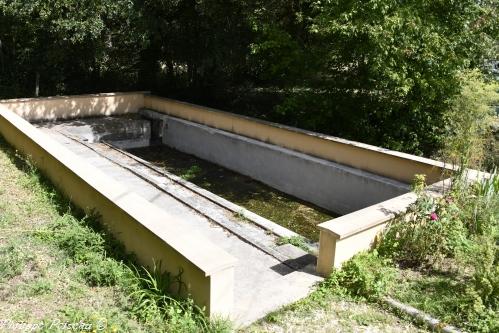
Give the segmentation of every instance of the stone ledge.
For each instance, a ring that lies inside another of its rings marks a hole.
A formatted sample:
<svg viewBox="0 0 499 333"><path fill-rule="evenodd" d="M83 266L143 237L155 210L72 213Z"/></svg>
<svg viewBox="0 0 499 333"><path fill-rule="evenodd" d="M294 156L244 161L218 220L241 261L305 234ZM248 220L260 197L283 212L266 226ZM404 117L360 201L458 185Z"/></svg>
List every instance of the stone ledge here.
<svg viewBox="0 0 499 333"><path fill-rule="evenodd" d="M396 215L404 212L408 206L416 201L416 194L412 192L402 195L348 214L325 222L318 225L319 229L323 232L331 233L336 239L343 239L388 221L395 217Z"/></svg>

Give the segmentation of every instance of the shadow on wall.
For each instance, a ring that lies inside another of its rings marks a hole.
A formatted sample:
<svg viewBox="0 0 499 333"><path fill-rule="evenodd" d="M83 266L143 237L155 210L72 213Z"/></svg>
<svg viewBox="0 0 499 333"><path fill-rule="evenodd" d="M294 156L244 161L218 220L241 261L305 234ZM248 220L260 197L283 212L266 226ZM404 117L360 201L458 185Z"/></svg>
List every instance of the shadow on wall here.
<svg viewBox="0 0 499 333"><path fill-rule="evenodd" d="M132 92L128 93L114 93L73 96L49 97L44 98L8 100L0 101L0 104L16 114L29 121L36 121L62 119L70 119L95 116L130 113L135 112L144 106L144 92Z"/></svg>

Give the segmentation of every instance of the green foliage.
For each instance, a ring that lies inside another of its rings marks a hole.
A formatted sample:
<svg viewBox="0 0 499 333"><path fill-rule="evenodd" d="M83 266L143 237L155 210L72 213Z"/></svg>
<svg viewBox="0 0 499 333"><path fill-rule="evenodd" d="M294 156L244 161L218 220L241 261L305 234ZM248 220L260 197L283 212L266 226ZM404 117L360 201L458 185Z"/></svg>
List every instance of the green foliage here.
<svg viewBox="0 0 499 333"><path fill-rule="evenodd" d="M472 278L472 289L478 294L483 305L495 309L499 309L499 250L496 243L489 237L482 237L477 238L477 244L473 250L472 254L467 257L474 261L467 264L473 265L475 269Z"/></svg>
<svg viewBox="0 0 499 333"><path fill-rule="evenodd" d="M85 263L80 269L79 272L89 286L113 286L119 283L124 276L123 268L121 263L113 259L104 257L101 254L94 253L90 254L86 254Z"/></svg>
<svg viewBox="0 0 499 333"><path fill-rule="evenodd" d="M488 176L477 181L470 181L468 171L460 170L457 176L454 178L450 195L459 208L459 212L471 237L487 236L499 241L499 175L496 170Z"/></svg>
<svg viewBox="0 0 499 333"><path fill-rule="evenodd" d="M461 92L451 100L449 110L445 114L446 133L443 148L440 154L443 159L456 165L466 165L470 167L479 168L483 165L487 157L486 146L492 140L491 135L491 131L495 118L495 114L494 105L499 105L499 84L496 82L489 82L485 81L483 75L476 71L467 71L459 73L457 77L461 83Z"/></svg>
<svg viewBox="0 0 499 333"><path fill-rule="evenodd" d="M93 90L102 85L102 89L123 89L131 86L127 81L137 75L136 65L142 40L136 26L137 17L133 2L129 0L109 1L91 1L83 2L71 0L35 0L23 1L0 1L0 97L30 96L34 95L37 73L39 77L41 95L52 95L64 93L79 93Z"/></svg>
<svg viewBox="0 0 499 333"><path fill-rule="evenodd" d="M498 15L494 1L452 0L430 1L357 0L229 1L184 0L166 1L140 0L105 0L84 2L72 0L1 0L0 5L0 98L33 96L38 75L41 95L137 89L228 109L300 127L414 153L430 155L441 150L446 138L465 128L454 125L467 115L475 113L472 86L477 83L475 91L485 87L475 78L463 82L463 70L480 68L485 60L497 58Z"/></svg>
<svg viewBox="0 0 499 333"><path fill-rule="evenodd" d="M184 332L198 332L200 323L204 331L209 325L208 321L202 316L202 311L193 304L192 300L180 301L167 295L173 290L178 294L183 286L181 279L182 272L175 276L163 271L160 265L156 265L150 271L143 268L142 272L135 268L133 270L132 279L128 281L130 292L130 296L134 301L133 313L147 323L151 325L158 325L158 318L168 323L168 332L176 332L180 330Z"/></svg>
<svg viewBox="0 0 499 333"><path fill-rule="evenodd" d="M290 237L282 237L277 240L276 244L279 245L290 244L299 248L305 251L309 251L310 249L309 245L304 237L298 236L292 236Z"/></svg>
<svg viewBox="0 0 499 333"><path fill-rule="evenodd" d="M341 266L341 270L334 271L325 283L327 287L339 290L344 294L374 300L387 293L392 286L395 275L395 270L390 259L384 258L378 255L377 251L359 253Z"/></svg>
<svg viewBox="0 0 499 333"><path fill-rule="evenodd" d="M2 280L9 279L22 273L24 269L26 264L30 259L30 257L24 253L18 242L12 242L5 245L0 246L0 281Z"/></svg>
<svg viewBox="0 0 499 333"><path fill-rule="evenodd" d="M380 254L393 258L410 266L418 266L436 263L449 256L453 256L458 248L466 245L466 229L461 219L459 210L454 203L449 203L450 198L437 199L423 193L408 209L408 215L394 219L388 226L378 247Z"/></svg>
<svg viewBox="0 0 499 333"><path fill-rule="evenodd" d="M321 101L306 108L316 116L330 122L330 131L335 130L336 118L328 116L332 105L343 112L335 110L335 114L343 114L350 110L353 119L347 119L346 124L353 122L362 124L363 131L359 134L356 128L342 135L400 150L429 154L441 145L445 132L445 116L454 97L459 94L461 81L459 70L480 65L483 58L490 57L497 34L497 13L493 5L487 2L465 1L406 1L402 2L381 0L375 1L351 1L314 1L314 8L309 23L310 40L317 40L311 47L313 55L322 59L313 70L304 73L311 88L301 95L307 100L315 98ZM303 112L299 103L293 102L300 107L293 109L286 108L288 113ZM321 80L317 80L317 72L322 74ZM480 22L471 27L469 22ZM345 99L336 99L337 95Z"/></svg>
<svg viewBox="0 0 499 333"><path fill-rule="evenodd" d="M472 331L483 332L495 332L499 326L499 207L499 175L493 172L489 178L473 181L469 179L469 174L463 171L454 177L451 190L441 198L432 197L424 192L424 177L418 177L414 187L419 199L409 208L407 217L397 218L389 224L378 245L378 249L381 255L391 258L398 264L404 267L418 268L425 267L421 281L408 288L409 292L399 292L399 297L412 303L420 294L431 293L427 300L419 304L423 310L435 312ZM433 283L432 279L443 274L437 284ZM445 306L439 303L438 297L445 298ZM439 284L446 287L440 289Z"/></svg>

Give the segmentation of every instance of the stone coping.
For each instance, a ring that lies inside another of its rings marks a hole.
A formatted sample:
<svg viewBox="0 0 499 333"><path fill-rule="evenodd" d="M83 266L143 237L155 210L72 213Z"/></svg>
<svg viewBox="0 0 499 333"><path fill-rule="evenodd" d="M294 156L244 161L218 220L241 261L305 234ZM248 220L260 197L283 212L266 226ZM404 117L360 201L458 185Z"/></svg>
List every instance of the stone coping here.
<svg viewBox="0 0 499 333"><path fill-rule="evenodd" d="M389 221L398 215L405 213L409 205L415 202L417 198L416 193L412 192L407 193L365 208L319 224L318 228L323 232L329 233L339 240L344 239ZM439 196L446 190L450 188L450 179L447 179L428 186L426 190L430 195ZM472 179L476 179L475 175ZM475 170L469 170L472 172Z"/></svg>
<svg viewBox="0 0 499 333"><path fill-rule="evenodd" d="M338 239L343 239L386 222L392 219L397 215L404 212L410 204L414 203L417 197L415 193L411 192L406 194L393 198L351 213L319 224L318 227L322 232L330 233Z"/></svg>

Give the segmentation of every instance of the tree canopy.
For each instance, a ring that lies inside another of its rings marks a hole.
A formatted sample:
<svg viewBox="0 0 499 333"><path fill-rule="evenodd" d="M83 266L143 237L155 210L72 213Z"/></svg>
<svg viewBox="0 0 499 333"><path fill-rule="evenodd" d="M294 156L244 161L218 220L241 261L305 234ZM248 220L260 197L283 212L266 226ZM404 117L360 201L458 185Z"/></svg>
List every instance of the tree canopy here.
<svg viewBox="0 0 499 333"><path fill-rule="evenodd" d="M273 1L237 0L0 0L0 98L33 96L38 77L41 95L69 94L138 89L210 105L300 127L419 154L430 154L441 146L445 129L446 113L461 88L461 71L482 67L485 61L498 58L498 17L496 1L460 0L277 0Z"/></svg>

